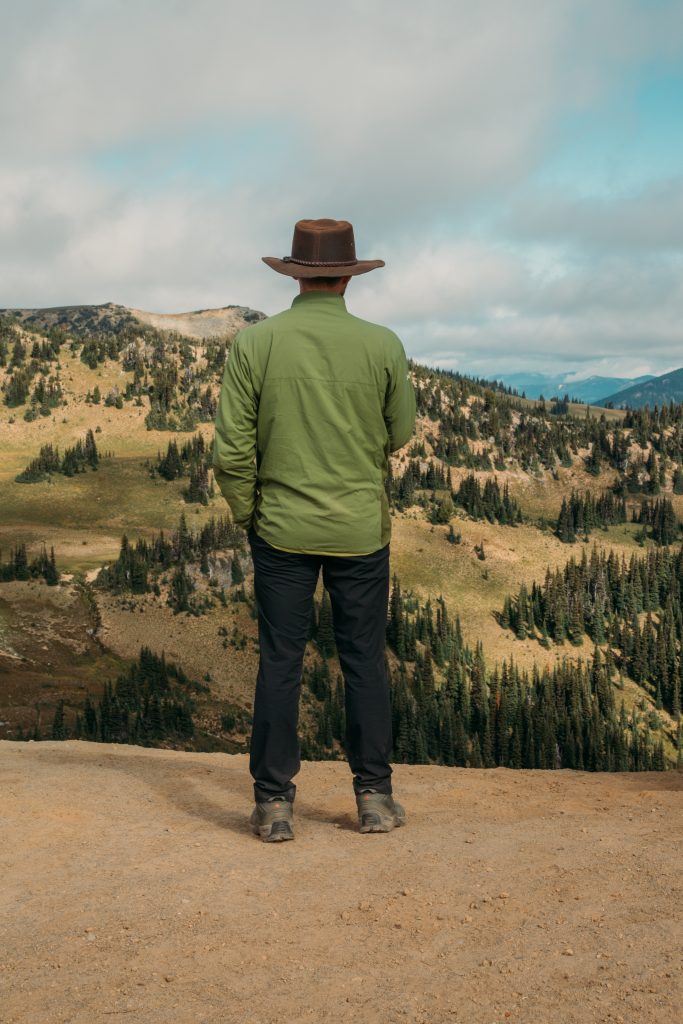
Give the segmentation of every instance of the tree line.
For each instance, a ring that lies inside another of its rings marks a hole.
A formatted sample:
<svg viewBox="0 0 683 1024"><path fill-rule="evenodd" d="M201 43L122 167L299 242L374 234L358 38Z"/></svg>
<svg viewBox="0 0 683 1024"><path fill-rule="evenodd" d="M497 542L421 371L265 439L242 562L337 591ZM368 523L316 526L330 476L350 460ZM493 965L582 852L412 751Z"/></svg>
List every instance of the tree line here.
<svg viewBox="0 0 683 1024"><path fill-rule="evenodd" d="M239 556L244 547L244 531L225 516L213 517L196 531L188 527L185 514L181 513L178 526L167 536L161 531L150 539L140 538L132 545L124 532L116 561L103 566L94 580L94 585L118 594L161 593L158 578L167 572L171 574L168 602L175 611L193 611L201 613L202 608L194 607L191 597L196 586L186 567L195 563L207 578L211 575L210 555L224 549L232 547L231 581L234 585L243 583L244 575Z"/></svg>
<svg viewBox="0 0 683 1024"><path fill-rule="evenodd" d="M633 771L664 770L667 766L661 721L643 698L629 713L619 695L622 686L612 657L596 648L590 659L573 661L567 658L551 667L522 670L511 659L488 670L481 641L473 647L464 642L459 617L450 616L444 598L422 600L401 588L398 578L393 576L387 623L385 664L390 687L394 741L393 761L412 763L431 763L469 767L562 768L596 771ZM56 709L52 733L55 739L75 738L154 745L168 743L191 744L194 731L192 692L208 692L208 686L189 682L183 671L143 647L137 661L113 683L108 681L96 702L88 696L70 732L66 725L63 701ZM344 757L346 727L344 685L339 671L333 676L330 660L336 655L332 614L328 595L315 602L308 636L316 653L303 670L302 757L316 759ZM646 627L641 635L640 663L661 666L666 644L654 634L653 649ZM251 717L244 711L240 728L248 729ZM678 738L679 762L682 736L679 723Z"/></svg>
<svg viewBox="0 0 683 1024"><path fill-rule="evenodd" d="M611 550L608 554L593 548L589 559L584 549L580 561L572 557L562 569L548 570L542 585L534 581L530 591L524 583L514 598L506 597L499 619L501 625L512 630L520 640L531 636L547 646L550 640L560 644L568 641L580 647L586 635L597 644L606 646L604 657L610 669L614 664L640 684L654 697L657 707L663 707L676 718L680 717L683 668L683 551L682 547L677 550L672 548L651 548L644 554L632 554L628 561Z"/></svg>
<svg viewBox="0 0 683 1024"><path fill-rule="evenodd" d="M169 441L164 456L158 451L156 462L148 468L153 479L158 475L168 481L189 476L188 486L183 489L183 496L186 502L207 505L215 493L213 478L209 471L212 467L212 446L207 444L202 433L198 432L190 439L180 445L173 439Z"/></svg>
<svg viewBox="0 0 683 1024"><path fill-rule="evenodd" d="M16 580L28 580L40 577L44 578L47 584L51 586L56 585L62 576L56 564L54 549L51 545L49 557L43 543L40 553L29 561L26 543L19 543L10 550L9 560L6 564L2 559L2 552L0 548L0 582L6 582Z"/></svg>
<svg viewBox="0 0 683 1024"><path fill-rule="evenodd" d="M388 620L386 669L390 684L394 740L393 759L400 762L441 764L472 767L567 768L596 771L664 770L667 765L660 724L644 702L628 714L622 698L617 704L618 684L613 666L597 650L589 661L565 659L551 668L522 670L511 660L488 671L481 641L473 649L463 641L459 618L450 618L443 598L423 603L414 595L403 591L394 575ZM305 706L311 725L302 740L302 756L315 759L340 757L343 753L346 723L343 681L339 672L333 680L328 660L322 655L304 670Z"/></svg>
<svg viewBox="0 0 683 1024"><path fill-rule="evenodd" d="M170 741L182 746L192 740L195 730L193 714L196 708L192 692L208 692L208 686L188 679L181 667L166 662L164 653L157 655L148 647L143 645L136 660L113 681L105 681L102 692L94 701L88 693L82 708L77 711L72 728L68 724L64 700L58 702L50 733L51 739L62 740L71 738L107 743L125 743L146 746L159 746ZM38 739L42 738L35 730L31 738Z"/></svg>
<svg viewBox="0 0 683 1024"><path fill-rule="evenodd" d="M648 493L654 495L670 484L675 493L683 493L683 407L671 405L661 410L628 410L621 423L607 420L603 412L586 405L584 415L572 415L567 403L555 403L549 411L544 401L531 406L512 393L488 384L410 363L415 378L418 414L434 422L439 428L424 435L435 455L447 465L487 470L519 469L534 474L544 470L556 472L558 467L568 468L581 460L588 472L597 476L607 467L618 471L617 493Z"/></svg>
<svg viewBox="0 0 683 1024"><path fill-rule="evenodd" d="M43 481L54 473L60 473L68 477L85 472L88 467L96 471L99 465L100 457L92 429L88 429L84 440L78 439L74 446L65 448L64 452L60 455L58 446L53 446L51 442L41 446L39 455L30 462L15 478L16 482L29 483Z"/></svg>

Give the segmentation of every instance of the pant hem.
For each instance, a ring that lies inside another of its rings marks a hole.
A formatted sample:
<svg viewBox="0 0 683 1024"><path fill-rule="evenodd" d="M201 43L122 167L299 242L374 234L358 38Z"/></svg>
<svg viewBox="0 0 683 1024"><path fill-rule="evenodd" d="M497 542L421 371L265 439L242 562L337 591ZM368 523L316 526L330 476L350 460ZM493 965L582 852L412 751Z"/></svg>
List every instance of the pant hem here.
<svg viewBox="0 0 683 1024"><path fill-rule="evenodd" d="M272 799L276 799L293 803L295 798L295 792L289 790L285 792L265 792L261 790L257 791L255 788L254 793L254 798L256 803L264 803Z"/></svg>

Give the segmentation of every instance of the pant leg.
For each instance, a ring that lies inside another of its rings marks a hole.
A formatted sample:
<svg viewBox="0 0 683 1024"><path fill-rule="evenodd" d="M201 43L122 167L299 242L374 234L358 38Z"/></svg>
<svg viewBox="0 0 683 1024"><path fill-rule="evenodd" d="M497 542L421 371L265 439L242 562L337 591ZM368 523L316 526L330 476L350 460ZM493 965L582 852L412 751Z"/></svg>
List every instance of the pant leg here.
<svg viewBox="0 0 683 1024"><path fill-rule="evenodd" d="M353 785L356 792L369 786L383 793L392 793L390 760L393 743L389 687L385 669L385 643L389 588L389 544L368 555L348 557L324 556L323 561L323 580L331 599L335 636L345 684L346 730L345 742L347 757L354 776Z"/></svg>
<svg viewBox="0 0 683 1024"><path fill-rule="evenodd" d="M320 556L288 553L274 548L251 529L248 534L254 565L254 590L257 603L260 653L253 712L253 725L250 744L250 771L254 781L254 795L258 802L274 797L294 800L296 788L291 779L300 771L300 746L298 737L299 697L304 653L311 622L313 599L320 568Z"/></svg>

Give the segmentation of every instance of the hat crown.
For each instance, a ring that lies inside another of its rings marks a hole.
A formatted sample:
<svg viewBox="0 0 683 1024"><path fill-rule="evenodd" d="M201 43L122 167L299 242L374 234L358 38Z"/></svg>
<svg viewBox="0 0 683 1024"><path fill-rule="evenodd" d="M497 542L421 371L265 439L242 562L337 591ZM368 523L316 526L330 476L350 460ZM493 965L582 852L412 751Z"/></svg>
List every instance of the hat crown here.
<svg viewBox="0 0 683 1024"><path fill-rule="evenodd" d="M291 255L280 258L265 256L261 259L276 272L298 279L317 277L339 277L360 275L385 265L383 260L359 260L356 255L353 227L348 221L322 218L318 219L303 219L296 222L293 237Z"/></svg>
<svg viewBox="0 0 683 1024"><path fill-rule="evenodd" d="M300 220L295 224L290 258L285 256L286 261L312 265L329 266L350 265L357 263L353 227L348 221L340 221L327 218Z"/></svg>

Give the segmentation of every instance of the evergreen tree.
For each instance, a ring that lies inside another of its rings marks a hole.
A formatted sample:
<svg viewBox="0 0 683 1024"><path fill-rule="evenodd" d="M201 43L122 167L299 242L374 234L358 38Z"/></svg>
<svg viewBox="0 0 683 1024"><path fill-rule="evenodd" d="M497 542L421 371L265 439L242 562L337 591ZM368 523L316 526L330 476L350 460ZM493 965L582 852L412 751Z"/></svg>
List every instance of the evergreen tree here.
<svg viewBox="0 0 683 1024"><path fill-rule="evenodd" d="M233 554L233 558L231 564L231 581L233 585L238 585L244 582L245 577L236 551Z"/></svg>
<svg viewBox="0 0 683 1024"><path fill-rule="evenodd" d="M317 636L317 643L320 653L323 658L329 658L334 656L336 649L334 634L332 610L329 595L324 588L320 608Z"/></svg>
<svg viewBox="0 0 683 1024"><path fill-rule="evenodd" d="M68 736L65 720L64 709L64 701L60 700L55 711L52 727L52 731L51 735L53 740L66 740Z"/></svg>

